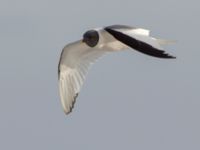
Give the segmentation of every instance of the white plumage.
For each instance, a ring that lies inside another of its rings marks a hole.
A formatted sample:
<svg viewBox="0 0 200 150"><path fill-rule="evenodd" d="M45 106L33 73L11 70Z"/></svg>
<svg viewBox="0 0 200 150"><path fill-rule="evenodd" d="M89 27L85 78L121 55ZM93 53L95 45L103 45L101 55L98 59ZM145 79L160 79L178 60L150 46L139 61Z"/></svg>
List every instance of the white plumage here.
<svg viewBox="0 0 200 150"><path fill-rule="evenodd" d="M98 58L107 53L122 50L129 48L133 48L143 53L153 56L163 58L174 58L174 57L164 53L161 49L161 45L166 45L164 44L170 42L166 40L158 40L149 36L149 30L120 25L115 25L107 27L91 30L85 33L82 40L77 41L69 44L65 46L61 54L59 64L58 70L59 78L59 87L61 102L65 113L67 114L71 112L74 105L76 99L83 83L89 68L91 64L95 62Z"/></svg>

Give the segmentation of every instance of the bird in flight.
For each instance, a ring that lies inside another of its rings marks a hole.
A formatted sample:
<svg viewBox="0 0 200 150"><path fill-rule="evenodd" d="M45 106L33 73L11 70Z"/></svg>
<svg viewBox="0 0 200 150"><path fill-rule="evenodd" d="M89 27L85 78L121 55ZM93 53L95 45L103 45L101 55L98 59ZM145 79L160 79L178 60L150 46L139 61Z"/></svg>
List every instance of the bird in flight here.
<svg viewBox="0 0 200 150"><path fill-rule="evenodd" d="M121 51L130 48L134 49L134 50L150 56L166 59L174 59L175 57L166 53L162 48L162 46L172 43L173 41L166 40L154 38L150 36L150 31L145 29L132 27L123 25L114 25L106 27L97 28L90 30L84 33L82 39L69 44L64 47L61 54L58 67L58 72L59 88L61 103L64 111L67 115L73 110L74 104L82 86L90 65L94 63L97 59L106 54L112 52Z"/></svg>

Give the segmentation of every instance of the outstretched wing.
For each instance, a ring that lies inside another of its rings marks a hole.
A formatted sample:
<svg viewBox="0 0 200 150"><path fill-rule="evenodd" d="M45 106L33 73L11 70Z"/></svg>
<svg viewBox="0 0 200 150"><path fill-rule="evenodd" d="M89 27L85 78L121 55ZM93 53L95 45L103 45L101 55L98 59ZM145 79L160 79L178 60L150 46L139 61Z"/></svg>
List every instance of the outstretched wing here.
<svg viewBox="0 0 200 150"><path fill-rule="evenodd" d="M142 53L152 56L162 58L175 58L175 57L165 53L165 51L161 49L161 47L159 43L156 38L149 37L149 31L145 29L137 28L132 28L125 26L116 25L114 26L109 26L104 28L107 32L111 34L114 38L128 46Z"/></svg>
<svg viewBox="0 0 200 150"><path fill-rule="evenodd" d="M58 69L59 85L59 89L62 107L63 107L65 113L67 114L71 112L81 87L82 86L90 65L97 59L107 52L96 48L91 48L81 41L78 41L65 46L61 54Z"/></svg>

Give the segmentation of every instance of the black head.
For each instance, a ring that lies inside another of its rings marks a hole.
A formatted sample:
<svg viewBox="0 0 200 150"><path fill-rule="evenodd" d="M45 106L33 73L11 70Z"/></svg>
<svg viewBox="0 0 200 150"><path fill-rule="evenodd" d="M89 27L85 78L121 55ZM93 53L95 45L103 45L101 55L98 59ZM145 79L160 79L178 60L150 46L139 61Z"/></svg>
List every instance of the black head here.
<svg viewBox="0 0 200 150"><path fill-rule="evenodd" d="M97 31L93 30L91 30L87 31L85 34L84 32L83 38L83 42L85 42L88 46L93 47L95 47L98 43L99 39L99 35Z"/></svg>

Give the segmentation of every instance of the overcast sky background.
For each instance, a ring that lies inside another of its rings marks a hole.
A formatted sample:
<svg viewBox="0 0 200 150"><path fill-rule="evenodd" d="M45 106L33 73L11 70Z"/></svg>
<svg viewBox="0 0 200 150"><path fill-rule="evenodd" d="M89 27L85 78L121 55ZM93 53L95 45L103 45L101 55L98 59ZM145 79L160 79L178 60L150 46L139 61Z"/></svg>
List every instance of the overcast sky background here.
<svg viewBox="0 0 200 150"><path fill-rule="evenodd" d="M46 0L34 0L30 1L24 0L0 0L0 7L0 122L0 150L34 150L38 149L59 150L120 150L124 149L149 150L196 150L200 149L200 63L199 32L200 22L199 18L200 10L200 3L196 0L185 1L179 0L169 0L165 1L155 0L148 1L144 0L126 0L118 2L114 0L86 0L82 1L74 0L58 0L54 1ZM178 57L176 60L163 60L144 55L132 50L107 55L98 61L91 69L75 105L73 112L67 116L63 112L58 94L57 67L62 48L68 43L81 38L83 33L87 30L96 27L106 26L114 24L123 24L150 29L152 36L177 40L177 44L165 47L168 52Z"/></svg>

